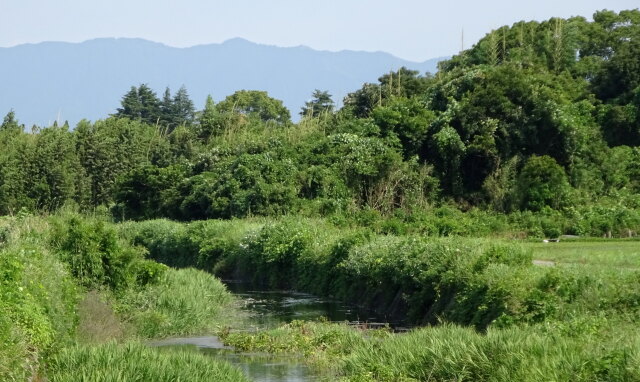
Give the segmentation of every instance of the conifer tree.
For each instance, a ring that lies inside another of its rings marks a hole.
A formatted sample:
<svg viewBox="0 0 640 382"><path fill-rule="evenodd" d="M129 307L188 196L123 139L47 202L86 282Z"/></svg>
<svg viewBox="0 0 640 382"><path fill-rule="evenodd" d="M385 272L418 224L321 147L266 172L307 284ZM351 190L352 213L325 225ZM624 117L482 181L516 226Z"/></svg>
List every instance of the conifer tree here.
<svg viewBox="0 0 640 382"><path fill-rule="evenodd" d="M150 124L157 124L161 115L161 103L154 91L145 84L141 84L138 88L132 86L129 92L124 95L121 101L121 107L117 109L116 117L126 117L135 120L140 120L143 122Z"/></svg>
<svg viewBox="0 0 640 382"><path fill-rule="evenodd" d="M4 118L2 123L0 126L0 131L5 130L18 131L22 131L24 130L24 126L19 124L15 117L15 112L11 109Z"/></svg>
<svg viewBox="0 0 640 382"><path fill-rule="evenodd" d="M173 123L173 100L171 96L170 88L168 86L163 94L163 98L160 105L160 109L162 117L161 118L161 122L170 127Z"/></svg>
<svg viewBox="0 0 640 382"><path fill-rule="evenodd" d="M121 117L127 117L136 120L140 118L141 108L140 101L138 95L138 89L133 85L130 90L123 97L121 101L121 107L117 109L116 116Z"/></svg>
<svg viewBox="0 0 640 382"><path fill-rule="evenodd" d="M180 125L190 126L194 120L195 116L195 108L193 103L188 94L186 89L183 85L176 93L173 98L172 107L172 117L173 128L174 128Z"/></svg>
<svg viewBox="0 0 640 382"><path fill-rule="evenodd" d="M219 118L219 114L216 109L215 104L211 95L208 95L205 104L204 108L199 115L198 120L198 137L203 140L208 141L210 137L217 134L219 129L220 122Z"/></svg>
<svg viewBox="0 0 640 382"><path fill-rule="evenodd" d="M145 84L141 84L138 88L138 98L141 106L140 115L140 119L144 122L151 124L157 124L161 116L160 100L158 98L155 92Z"/></svg>

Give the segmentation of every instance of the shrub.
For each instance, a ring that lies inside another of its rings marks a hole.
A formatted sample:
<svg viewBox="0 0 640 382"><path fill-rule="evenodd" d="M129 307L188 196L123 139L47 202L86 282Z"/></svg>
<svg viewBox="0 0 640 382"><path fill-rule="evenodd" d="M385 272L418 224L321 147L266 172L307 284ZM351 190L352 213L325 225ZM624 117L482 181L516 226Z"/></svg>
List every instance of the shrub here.
<svg viewBox="0 0 640 382"><path fill-rule="evenodd" d="M95 219L83 219L78 216L72 216L68 218L54 219L52 233L52 245L58 253L63 261L69 265L71 272L83 286L94 288L104 285L114 290L122 290L132 285L137 281L150 281L149 277L143 275L139 278L136 272L143 271L144 266L136 266L143 259L143 254L139 249L128 245L118 237L115 228L102 221Z"/></svg>
<svg viewBox="0 0 640 382"><path fill-rule="evenodd" d="M255 266L254 280L259 283L265 283L271 287L280 288L290 287L295 284L294 276L298 258L311 247L312 239L309 227L293 220L284 220L278 223L265 225L257 234L247 237L242 244L244 248L242 256Z"/></svg>
<svg viewBox="0 0 640 382"><path fill-rule="evenodd" d="M152 220L135 223L126 223L119 227L119 232L129 240L134 245L143 246L148 252L149 257L155 261L174 267L185 267L196 266L194 254L198 251L197 243L194 242L187 232L187 225L163 219L158 220Z"/></svg>
<svg viewBox="0 0 640 382"><path fill-rule="evenodd" d="M522 209L537 211L543 210L546 207L557 209L567 205L570 188L564 169L552 158L548 156L537 156L533 155L526 162L518 177L518 193L520 200L520 205Z"/></svg>

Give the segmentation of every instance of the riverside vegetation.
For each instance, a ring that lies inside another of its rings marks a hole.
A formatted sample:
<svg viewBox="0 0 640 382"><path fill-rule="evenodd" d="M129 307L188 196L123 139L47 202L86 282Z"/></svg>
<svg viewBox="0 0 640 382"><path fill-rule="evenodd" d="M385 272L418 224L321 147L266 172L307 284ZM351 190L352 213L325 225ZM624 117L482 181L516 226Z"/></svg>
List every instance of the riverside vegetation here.
<svg viewBox="0 0 640 382"><path fill-rule="evenodd" d="M132 246L119 237L113 224L96 217L82 217L74 213L64 212L48 218L25 215L0 220L0 266L2 279L0 293L0 380L17 381L45 378L52 381L173 381L178 380L201 381L244 381L240 371L224 363L215 362L196 352L158 351L136 343L141 339L163 336L190 334L213 330L224 323L222 311L231 304L231 297L222 284L209 274L192 269L176 270L144 258L145 249Z"/></svg>
<svg viewBox="0 0 640 382"><path fill-rule="evenodd" d="M160 98L145 84L130 89L115 114L99 122L82 121L72 130L67 126L33 127L28 134L11 110L0 126L0 215L0 279L0 380L23 380L40 377L52 380L244 380L239 370L195 352L144 348L140 339L210 332L224 328L233 316L232 298L215 276L245 279L269 288L292 288L366 305L424 327L397 336L385 330L363 332L342 324L295 322L259 334L219 330L225 341L239 349L302 354L331 378L355 381L540 381L640 381L640 340L637 330L640 302L637 236L640 220L640 11L597 12L591 22L581 17L519 23L490 32L473 47L441 63L437 75L422 74L403 68L349 94L337 111L328 93L317 90L301 112L302 120L294 124L282 103L259 91L239 91L216 104L210 97L197 113L184 88ZM582 241L542 246L529 240L563 235L580 236ZM532 265L533 259L553 262L551 268Z"/></svg>
<svg viewBox="0 0 640 382"><path fill-rule="evenodd" d="M322 220L293 217L276 220L203 221L186 224L162 220L126 224L121 228L133 241L149 249L150 257L179 266L195 266L225 277L246 277L258 284L279 288L291 288L358 302L392 315L408 317L411 322L429 325L406 334L394 335L388 331L364 332L340 324L294 322L277 329L259 333L222 332L224 341L242 350L304 354L316 366L337 377L355 381L444 380L538 381L542 379L574 381L631 381L640 379L640 338L636 329L640 304L640 271L634 267L621 267L616 264L597 263L592 267L560 263L555 267L539 267L532 264L534 244L492 239L425 237L421 235L380 235L364 227L343 228ZM629 246L625 254L637 262L637 246ZM639 243L624 241L620 245Z"/></svg>

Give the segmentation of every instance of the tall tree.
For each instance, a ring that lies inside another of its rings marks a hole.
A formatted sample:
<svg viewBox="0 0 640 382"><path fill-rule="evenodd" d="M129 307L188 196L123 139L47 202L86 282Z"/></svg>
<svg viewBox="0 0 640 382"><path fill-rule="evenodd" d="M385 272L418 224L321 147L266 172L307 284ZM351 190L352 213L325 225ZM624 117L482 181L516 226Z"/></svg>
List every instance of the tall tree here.
<svg viewBox="0 0 640 382"><path fill-rule="evenodd" d="M27 194L34 202L37 210L54 211L69 201L74 200L76 196L76 175L79 171L80 165L76 152L74 137L65 126L60 127L54 126L44 129L35 136L32 159L28 169L28 181Z"/></svg>
<svg viewBox="0 0 640 382"><path fill-rule="evenodd" d="M140 103L141 107L140 114L140 119L144 122L151 124L156 124L160 120L161 114L160 101L157 96L155 92L145 84L141 84L138 88L138 96Z"/></svg>
<svg viewBox="0 0 640 382"><path fill-rule="evenodd" d="M173 121L173 100L171 96L171 92L169 86L165 90L160 106L161 116L162 114L161 120L164 125L172 125Z"/></svg>
<svg viewBox="0 0 640 382"><path fill-rule="evenodd" d="M361 118L369 117L371 113L376 107L386 105L388 101L396 97L404 97L408 98L423 95L435 79L429 72L424 76L419 74L419 72L402 67L398 71L388 73L378 78L378 84L366 83L360 89L345 96L343 111L356 117Z"/></svg>
<svg viewBox="0 0 640 382"><path fill-rule="evenodd" d="M176 93L173 98L172 107L172 124L173 128L182 125L188 126L192 124L195 118L195 108L193 103L188 94L186 89L183 85Z"/></svg>
<svg viewBox="0 0 640 382"><path fill-rule="evenodd" d="M32 157L32 136L13 128L2 128L0 131L0 161L0 214L2 215L15 213L24 207L30 209L34 208L26 194L28 188L27 184L28 180L27 170Z"/></svg>
<svg viewBox="0 0 640 382"><path fill-rule="evenodd" d="M121 103L121 107L117 109L116 115L119 117L127 117L135 120L140 119L141 115L141 108L142 108L138 94L138 89L133 85L128 92L122 97Z"/></svg>
<svg viewBox="0 0 640 382"><path fill-rule="evenodd" d="M76 138L76 148L86 181L90 196L88 203L92 206L107 204L113 200L114 187L119 176L124 174L134 168L150 163L156 148L161 145L165 138L158 135L155 127L136 121L114 118L110 118L103 121L98 121L93 124L85 120L80 122L74 131Z"/></svg>
<svg viewBox="0 0 640 382"><path fill-rule="evenodd" d="M266 91L248 90L240 90L227 97L217 105L218 111L228 113L237 113L245 115L251 118L256 118L264 122L269 122L281 125L285 125L290 123L290 111L283 105L282 101L270 97Z"/></svg>
<svg viewBox="0 0 640 382"><path fill-rule="evenodd" d="M360 89L346 95L343 100L344 106L342 110L358 118L364 118L368 117L375 107L382 105L382 90L380 86L376 84L366 83Z"/></svg>
<svg viewBox="0 0 640 382"><path fill-rule="evenodd" d="M134 120L138 120L150 124L155 124L159 122L162 114L161 111L161 103L156 94L156 93L145 84L141 84L138 88L132 87L123 97L121 101L121 107L117 109L116 117L126 117Z"/></svg>
<svg viewBox="0 0 640 382"><path fill-rule="evenodd" d="M24 125L20 125L15 117L15 112L11 109L4 118L2 123L0 126L0 130L11 131L24 131Z"/></svg>
<svg viewBox="0 0 640 382"><path fill-rule="evenodd" d="M199 113L198 118L197 132L198 138L208 141L211 136L217 135L220 131L220 120L218 111L216 109L215 103L211 95L208 95L205 104L204 109Z"/></svg>
<svg viewBox="0 0 640 382"><path fill-rule="evenodd" d="M332 113L334 108L334 102L331 97L328 91L322 91L315 89L312 95L312 99L306 102L301 111L300 115L304 117L317 117L324 114Z"/></svg>

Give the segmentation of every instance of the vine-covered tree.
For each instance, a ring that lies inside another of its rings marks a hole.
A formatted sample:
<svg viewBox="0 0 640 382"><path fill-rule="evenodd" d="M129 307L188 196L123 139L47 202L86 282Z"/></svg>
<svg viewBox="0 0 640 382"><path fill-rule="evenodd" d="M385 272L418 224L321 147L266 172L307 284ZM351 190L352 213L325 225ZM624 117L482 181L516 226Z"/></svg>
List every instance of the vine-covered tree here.
<svg viewBox="0 0 640 382"><path fill-rule="evenodd" d="M280 125L285 125L290 123L290 111L283 105L282 101L270 97L266 91L248 90L240 90L227 97L216 106L217 110L222 113L240 114L265 122L274 123Z"/></svg>

